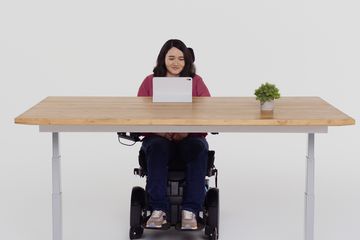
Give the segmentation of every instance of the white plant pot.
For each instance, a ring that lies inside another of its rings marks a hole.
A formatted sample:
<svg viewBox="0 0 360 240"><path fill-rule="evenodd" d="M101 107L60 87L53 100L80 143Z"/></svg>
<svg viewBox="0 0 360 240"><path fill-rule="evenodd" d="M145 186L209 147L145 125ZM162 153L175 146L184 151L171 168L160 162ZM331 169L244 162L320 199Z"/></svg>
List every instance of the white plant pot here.
<svg viewBox="0 0 360 240"><path fill-rule="evenodd" d="M272 101L267 101L263 103L261 103L261 111L273 111L274 109L274 100L270 100Z"/></svg>

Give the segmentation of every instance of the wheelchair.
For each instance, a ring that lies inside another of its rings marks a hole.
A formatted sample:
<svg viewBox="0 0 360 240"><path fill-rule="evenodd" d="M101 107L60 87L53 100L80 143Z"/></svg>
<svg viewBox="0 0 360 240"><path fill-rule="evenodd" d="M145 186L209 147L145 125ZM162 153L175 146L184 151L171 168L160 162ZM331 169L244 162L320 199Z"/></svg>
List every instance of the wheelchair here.
<svg viewBox="0 0 360 240"><path fill-rule="evenodd" d="M205 229L205 234L209 240L215 240L219 238L219 190L217 187L217 180L218 172L214 165L215 155L215 151L209 150L208 154L207 175L206 173L205 188L206 193L202 211L201 210L197 218L198 226L197 230L201 230ZM166 217L168 221L162 229L169 229L174 226L176 230L186 231L195 231L193 230L181 230L181 206L183 194L183 190L185 186L185 164L181 161L174 161L175 159L170 161L168 168L167 194L170 204L169 216ZM139 186L134 186L131 193L130 214L130 222L129 239L137 239L141 238L146 227L146 223L151 214L147 201L148 197L145 189ZM144 152L140 150L138 155L139 167L134 169L134 174L140 177L147 177L147 170L146 157ZM142 140L136 134L130 133L118 133L118 136L120 143L125 144L120 141L120 138L126 139L132 141L132 145ZM215 177L215 187L209 187L209 177Z"/></svg>

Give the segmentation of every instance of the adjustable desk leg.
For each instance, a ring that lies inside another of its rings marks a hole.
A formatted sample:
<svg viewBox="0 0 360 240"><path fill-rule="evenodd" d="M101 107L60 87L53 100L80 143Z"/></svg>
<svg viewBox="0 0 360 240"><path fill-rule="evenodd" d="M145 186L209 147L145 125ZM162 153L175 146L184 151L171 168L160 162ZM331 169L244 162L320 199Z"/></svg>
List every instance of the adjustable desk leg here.
<svg viewBox="0 0 360 240"><path fill-rule="evenodd" d="M306 181L305 204L305 240L313 240L314 238L314 176L315 172L314 155L314 133L309 133L308 136L308 147L307 152L306 177Z"/></svg>
<svg viewBox="0 0 360 240"><path fill-rule="evenodd" d="M61 158L59 148L59 133L53 131L52 136L52 148L53 152L52 161L52 208L53 230L53 240L62 240L62 215L61 182L61 169L60 164Z"/></svg>

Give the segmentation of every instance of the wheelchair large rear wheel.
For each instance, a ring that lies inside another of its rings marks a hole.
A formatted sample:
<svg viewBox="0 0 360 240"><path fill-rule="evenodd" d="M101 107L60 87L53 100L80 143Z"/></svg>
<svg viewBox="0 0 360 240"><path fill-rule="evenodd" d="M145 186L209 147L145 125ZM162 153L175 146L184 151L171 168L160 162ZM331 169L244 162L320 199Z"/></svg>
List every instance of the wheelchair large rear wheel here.
<svg viewBox="0 0 360 240"><path fill-rule="evenodd" d="M136 239L141 238L141 237L143 233L143 225L142 227L144 216L143 218L144 207L145 209L146 194L144 189L140 187L133 187L131 195L130 214L130 228L129 235L130 239Z"/></svg>
<svg viewBox="0 0 360 240"><path fill-rule="evenodd" d="M209 240L214 240L218 239L219 235L219 189L217 188L213 188L209 189L206 195L205 204L206 212L207 212L206 216L206 220L205 233L209 238Z"/></svg>
<svg viewBox="0 0 360 240"><path fill-rule="evenodd" d="M130 227L129 236L130 239L138 239L142 237L144 229L140 226L136 227Z"/></svg>

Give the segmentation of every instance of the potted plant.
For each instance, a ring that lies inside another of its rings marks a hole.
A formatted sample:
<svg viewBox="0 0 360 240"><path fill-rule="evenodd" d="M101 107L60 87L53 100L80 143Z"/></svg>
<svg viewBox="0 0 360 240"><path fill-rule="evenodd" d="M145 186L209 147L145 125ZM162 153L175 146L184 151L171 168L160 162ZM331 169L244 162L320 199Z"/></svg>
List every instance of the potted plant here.
<svg viewBox="0 0 360 240"><path fill-rule="evenodd" d="M255 91L256 100L259 100L261 105L261 111L273 111L274 107L274 100L280 98L280 94L279 89L274 85L276 84L272 84L265 82L267 83L263 84L258 88Z"/></svg>

